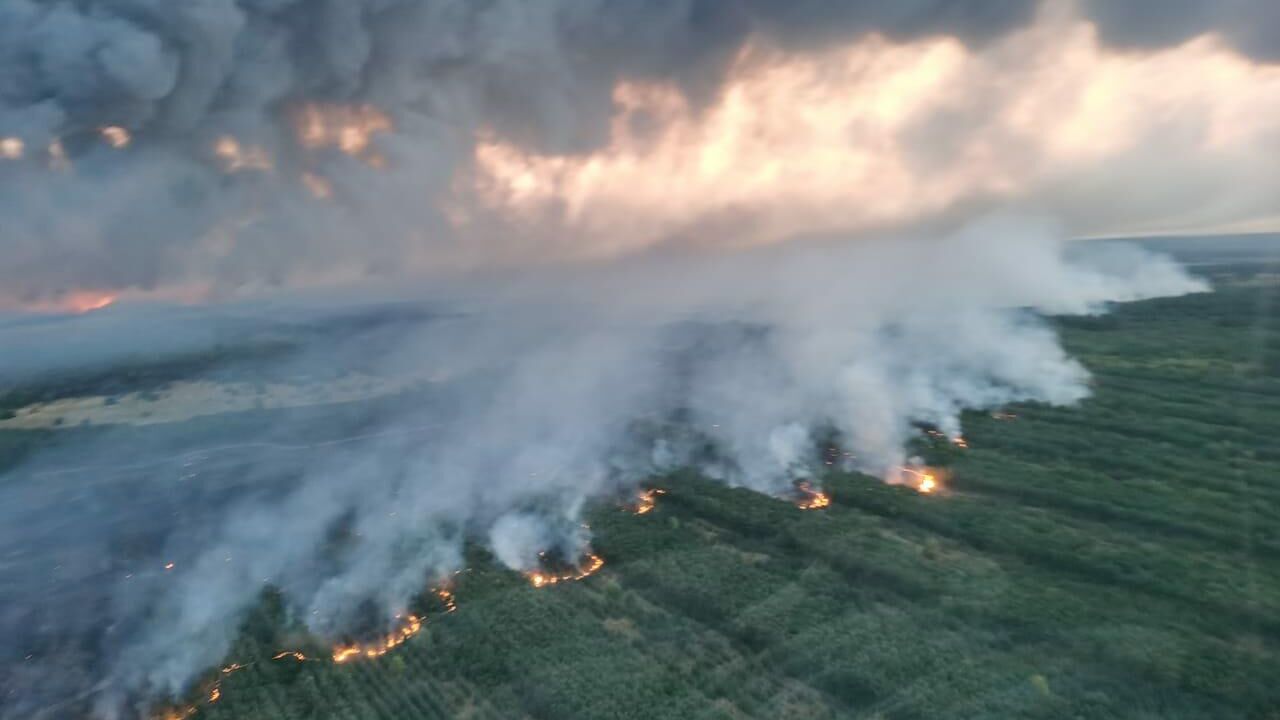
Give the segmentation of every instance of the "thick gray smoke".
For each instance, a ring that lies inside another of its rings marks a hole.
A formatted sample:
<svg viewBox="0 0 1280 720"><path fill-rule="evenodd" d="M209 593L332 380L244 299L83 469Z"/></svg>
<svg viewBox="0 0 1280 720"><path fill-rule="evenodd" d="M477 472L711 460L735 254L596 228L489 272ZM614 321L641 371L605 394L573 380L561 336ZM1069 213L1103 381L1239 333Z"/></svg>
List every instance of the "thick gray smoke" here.
<svg viewBox="0 0 1280 720"><path fill-rule="evenodd" d="M392 276L446 266L487 264L509 255L511 239L460 237L449 228L437 203L467 163L476 132L485 131L528 147L561 152L592 149L604 138L612 110L612 87L619 78L664 79L705 100L715 96L726 65L750 35L767 37L786 47L811 47L876 31L897 39L948 34L973 44L988 42L1032 20L1038 4L1016 0L878 0L874 2L772 2L757 0L561 1L532 3L506 0L10 0L0 5L0 137L10 144L0 149L0 293L7 304L49 299L79 288L152 290L178 286L218 294L311 282ZM1264 0L1201 3L1118 0L1086 4L1109 38L1122 45L1172 43L1198 32L1220 29L1244 50L1275 57L1274 3ZM382 172L332 146L302 149L292 126L307 103L373 103L392 117L397 133L376 137L366 156L390 167ZM272 170L218 156L217 141L225 136L272 160ZM341 202L319 203L309 196L302 176L323 178ZM133 144L117 149L102 133L108 127L128 130Z"/></svg>
<svg viewBox="0 0 1280 720"><path fill-rule="evenodd" d="M1216 2L1200 2L1196 0L1087 0L1086 9L1099 23L1104 39L1121 46L1151 48L1179 43L1213 28L1220 32L1235 46L1250 56L1273 61L1280 60L1280 6L1269 0L1220 0Z"/></svg>

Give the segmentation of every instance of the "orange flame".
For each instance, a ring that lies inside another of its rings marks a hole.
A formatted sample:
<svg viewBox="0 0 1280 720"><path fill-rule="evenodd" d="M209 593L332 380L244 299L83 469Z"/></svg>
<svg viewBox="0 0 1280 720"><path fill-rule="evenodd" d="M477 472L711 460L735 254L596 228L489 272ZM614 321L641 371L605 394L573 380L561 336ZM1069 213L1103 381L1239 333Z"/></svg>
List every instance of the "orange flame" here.
<svg viewBox="0 0 1280 720"><path fill-rule="evenodd" d="M602 557L590 552L585 558L585 562L576 567L562 572L540 571L531 571L524 574L535 588L540 588L565 582L582 580L596 573L604 566L605 562Z"/></svg>
<svg viewBox="0 0 1280 720"><path fill-rule="evenodd" d="M658 495L665 494L665 490L658 488L651 488L638 491L635 504L631 507L636 515L644 515L654 510L656 506L656 499Z"/></svg>
<svg viewBox="0 0 1280 720"><path fill-rule="evenodd" d="M382 656L393 649L403 644L422 631L423 623L422 619L415 615L406 615L405 622L399 629L388 634L379 640L364 644L356 644L334 647L332 655L333 662L340 664L359 658L374 659Z"/></svg>
<svg viewBox="0 0 1280 720"><path fill-rule="evenodd" d="M411 614L403 617L404 623L400 628L373 642L361 644L341 645L333 647L331 658L335 664L343 664L359 659L373 659L383 656L421 632L425 619ZM222 681L224 677L247 668L255 663L232 663L219 669L220 677L209 686L206 705L217 703L223 696ZM170 708L162 711L154 720L184 720L198 714L200 705L194 704L178 708ZM273 661L292 659L300 663L319 661L295 650L281 650L271 657ZM446 605L446 613L457 610L457 603L452 591L445 587L430 590Z"/></svg>
<svg viewBox="0 0 1280 720"><path fill-rule="evenodd" d="M457 604L455 596L449 589L443 588L436 588L434 593L442 602L445 606L447 613L451 613L457 610Z"/></svg>
<svg viewBox="0 0 1280 720"><path fill-rule="evenodd" d="M804 510L810 510L823 509L831 505L831 501L828 495L820 490L815 490L809 482L802 481L796 484L795 488L800 496L796 503L797 508Z"/></svg>
<svg viewBox="0 0 1280 720"><path fill-rule="evenodd" d="M931 494L940 489L940 486L937 475L927 469L919 470L907 467L898 468L900 473L910 476L913 480L913 486L920 494Z"/></svg>

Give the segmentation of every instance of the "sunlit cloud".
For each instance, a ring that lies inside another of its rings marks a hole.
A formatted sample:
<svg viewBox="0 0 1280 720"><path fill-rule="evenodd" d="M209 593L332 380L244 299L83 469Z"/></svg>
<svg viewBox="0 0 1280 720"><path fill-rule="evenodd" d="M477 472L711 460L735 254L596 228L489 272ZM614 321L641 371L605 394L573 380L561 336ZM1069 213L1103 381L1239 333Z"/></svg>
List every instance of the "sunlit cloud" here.
<svg viewBox="0 0 1280 720"><path fill-rule="evenodd" d="M755 40L737 56L716 103L698 109L671 85L619 82L614 93L615 113L607 146L586 155L540 155L494 137L482 137L476 146L477 186L486 204L523 221L549 218L591 240L586 255L626 251L712 227L729 236L719 242L765 243L796 233L841 229L864 230L924 220L967 203L1009 203L1028 198L1051 207L1078 187L1088 195L1101 183L1112 195L1107 207L1066 210L1088 218L1071 229L1095 233L1142 223L1168 226L1241 222L1269 209L1238 202L1196 220L1178 219L1176 203L1146 202L1130 187L1144 172L1173 165L1189 171L1205 165L1216 175L1280 186L1276 173L1257 162L1257 146L1280 137L1280 66L1254 63L1230 49L1214 35L1202 35L1176 47L1132 53L1101 46L1094 24L1060 12L1045 12L1038 23L978 51L946 36L899 43L874 35L822 52L787 53ZM1175 190L1184 179L1163 177ZM1125 194L1139 196L1132 207L1126 206Z"/></svg>

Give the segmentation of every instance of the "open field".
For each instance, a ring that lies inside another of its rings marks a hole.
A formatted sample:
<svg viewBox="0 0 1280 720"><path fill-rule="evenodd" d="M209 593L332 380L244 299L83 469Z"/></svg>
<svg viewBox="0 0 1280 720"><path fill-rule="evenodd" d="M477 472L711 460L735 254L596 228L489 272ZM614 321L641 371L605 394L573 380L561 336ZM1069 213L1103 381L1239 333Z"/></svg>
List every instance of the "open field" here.
<svg viewBox="0 0 1280 720"><path fill-rule="evenodd" d="M538 589L477 552L456 584L457 612L424 595L425 630L379 660L342 664L270 658L284 645L326 659L267 604L247 625L228 661L256 664L222 678L219 702L201 706L198 716L212 718L790 718L1280 718L1280 412L1280 331L1267 286L1253 283L1202 295L1122 306L1112 316L1063 322L1066 344L1096 375L1096 396L1077 408L1015 407L1011 419L975 414L967 418L968 451L922 445L927 458L950 467L944 493L928 496L853 474L833 473L826 481L834 502L827 510L805 512L781 501L687 476L654 479L669 492L644 516L606 505L593 511L591 525L606 568L586 580Z"/></svg>

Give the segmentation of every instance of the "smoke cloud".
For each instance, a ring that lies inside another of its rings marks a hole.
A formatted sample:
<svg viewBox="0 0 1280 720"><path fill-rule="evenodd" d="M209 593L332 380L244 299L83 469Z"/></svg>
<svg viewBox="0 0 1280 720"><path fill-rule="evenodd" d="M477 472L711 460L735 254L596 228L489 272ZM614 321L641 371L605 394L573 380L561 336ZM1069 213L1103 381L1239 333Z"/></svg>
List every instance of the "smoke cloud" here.
<svg viewBox="0 0 1280 720"><path fill-rule="evenodd" d="M0 300L15 313L0 321L0 384L7 389L182 360L197 386L167 424L140 414L93 432L64 428L0 479L0 717L133 716L147 701L180 693L228 652L239 623L269 587L279 591L289 617L325 639L381 629L428 584L461 568L466 543L481 543L510 568L531 569L545 554L573 562L590 541L581 510L680 467L771 494L821 474L818 438L837 437L855 469L891 476L921 422L958 436L962 412L1026 399L1068 405L1087 396L1087 372L1066 354L1042 315L1104 312L1108 303L1205 290L1169 260L1132 248L1072 245L1073 234L1145 227L1201 198L1185 225L1256 219L1280 185L1261 148L1279 146L1280 70L1266 62L1272 39L1242 31L1237 15L1269 11L1241 0L1212 16L1186 5L1164 34L1139 33L1142 3L1036 4L996 0L847 3L668 0L653 3L408 0L10 0L0 11ZM85 293L119 303L85 316L32 318L23 309L81 305ZM1191 97L1161 80L1190 69L1211 80ZM1139 60L1114 48L1145 47Z"/></svg>
<svg viewBox="0 0 1280 720"><path fill-rule="evenodd" d="M1040 211L1061 218L1073 234L1216 227L1269 219L1280 180L1264 159L1277 144L1277 81L1268 2L1178 3L973 0L850 3L665 0L658 2L452 2L445 0L205 0L176 4L163 0L14 0L0 7L0 288L5 306L53 305L81 290L188 298L252 295L266 288L338 283L626 252L665 242L726 242L712 237L771 241L810 230L891 228L986 208ZM601 238L601 221L620 210L648 215L656 201L671 202L640 237ZM544 202L512 223L493 221L494 185L508 203L541 194ZM695 198L650 197L653 175L676 172ZM588 240L559 232L583 202L590 204ZM771 163L751 152L753 142L775 148ZM1134 46L1152 53L1149 61L1119 52ZM828 150L843 170L822 163Z"/></svg>
<svg viewBox="0 0 1280 720"><path fill-rule="evenodd" d="M645 477L685 467L766 493L785 493L796 480L821 476L816 436L833 431L858 469L891 476L919 422L958 435L962 409L996 407L1020 399L1072 404L1087 395L1087 373L1065 354L1038 314L1099 312L1107 303L1204 289L1169 261L1132 248L1076 249L1043 223L994 217L952 235L895 237L854 243L825 238L735 254L691 252L599 266L590 274L555 271L463 281L420 298L432 311L415 322L344 331L336 308L303 304L314 327L339 329L307 336L282 358L232 362L231 377L267 373L311 376L346 363L376 377L421 377L408 397L370 401L358 411L300 410L281 419L224 421L169 430L115 430L89 442L69 441L10 472L3 486L1 545L10 555L2 631L14 656L5 684L23 690L9 716L27 717L50 698L88 692L104 715L113 715L127 698L175 694L227 652L239 622L267 587L279 588L292 615L322 637L335 638L401 612L425 585L460 568L464 541L481 542L513 569L535 568L542 553L572 559L581 555L589 536L579 520L585 502L624 495ZM95 350L76 339L76 326L152 324L163 311L120 307L62 322L61 340L46 334L39 343L51 351L74 347L85 364L122 358L118 347ZM235 316L231 310L173 310L188 323L193 312Z"/></svg>

